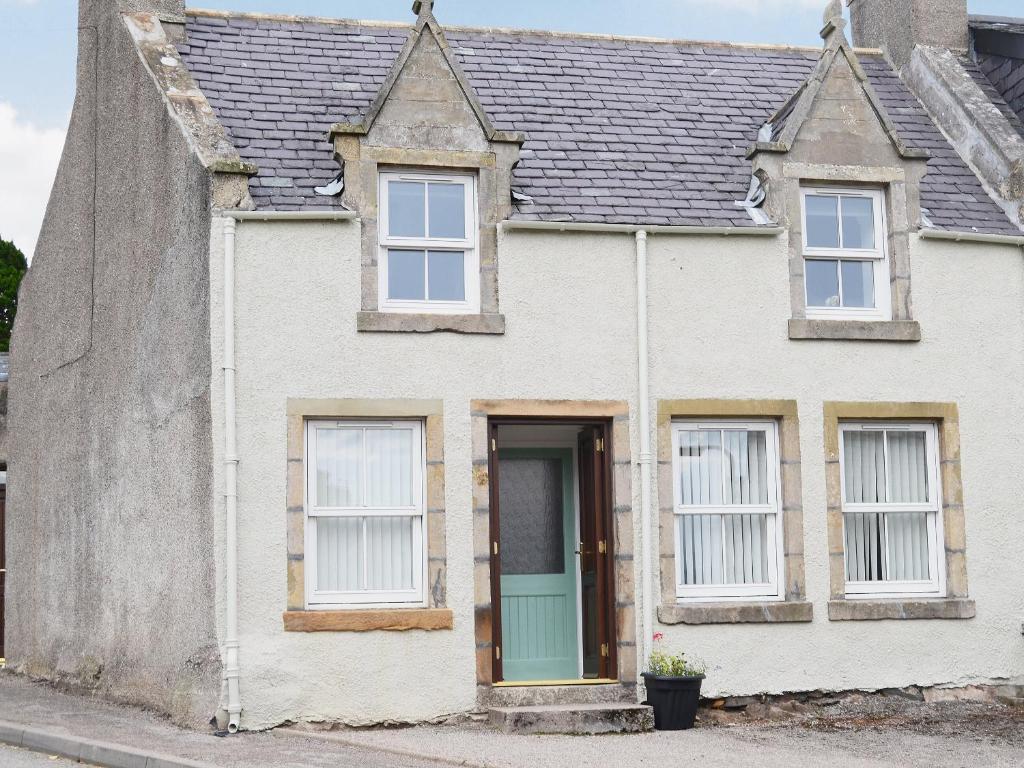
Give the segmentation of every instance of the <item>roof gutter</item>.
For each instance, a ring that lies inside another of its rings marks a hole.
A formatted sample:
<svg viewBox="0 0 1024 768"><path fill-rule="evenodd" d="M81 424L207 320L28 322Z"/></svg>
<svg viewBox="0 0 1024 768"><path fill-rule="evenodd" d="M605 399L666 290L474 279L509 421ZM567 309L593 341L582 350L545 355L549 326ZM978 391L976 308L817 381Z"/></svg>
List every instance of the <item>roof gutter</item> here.
<svg viewBox="0 0 1024 768"><path fill-rule="evenodd" d="M776 226L770 227L718 227L598 223L576 222L565 222L509 219L498 223L499 231L520 231L524 230L566 232L596 232L634 234L641 231L651 234L709 236L777 236L785 232L784 228Z"/></svg>
<svg viewBox="0 0 1024 768"><path fill-rule="evenodd" d="M1024 236L1003 235L926 229L921 229L919 233L922 239L955 241L956 242L969 242L1012 245L1024 247Z"/></svg>
<svg viewBox="0 0 1024 768"><path fill-rule="evenodd" d="M221 215L239 221L344 221L356 219L360 216L356 211L310 211L306 210L286 211L269 210L265 211L252 211L226 210L221 211Z"/></svg>

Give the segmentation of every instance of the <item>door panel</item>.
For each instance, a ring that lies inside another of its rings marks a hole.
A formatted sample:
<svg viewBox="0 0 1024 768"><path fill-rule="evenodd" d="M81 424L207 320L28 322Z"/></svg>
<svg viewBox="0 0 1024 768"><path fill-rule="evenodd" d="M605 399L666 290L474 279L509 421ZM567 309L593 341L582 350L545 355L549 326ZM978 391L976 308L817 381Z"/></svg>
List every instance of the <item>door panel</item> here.
<svg viewBox="0 0 1024 768"><path fill-rule="evenodd" d="M5 562L5 521L6 485L0 485L0 659L5 658L4 643L4 636L5 628L4 623L6 565Z"/></svg>
<svg viewBox="0 0 1024 768"><path fill-rule="evenodd" d="M498 457L499 489L498 493L501 552L500 598L503 676L505 680L516 681L572 679L579 676L579 644L577 630L577 598L572 451L567 449L501 449Z"/></svg>
<svg viewBox="0 0 1024 768"><path fill-rule="evenodd" d="M609 557L610 551L610 537L606 528L606 507L608 496L608 463L606 449L606 429L601 425L582 430L579 440L580 483L581 583L581 605L583 632L583 656L584 678L614 678L612 660L614 651L610 626L611 610L609 606L611 599Z"/></svg>

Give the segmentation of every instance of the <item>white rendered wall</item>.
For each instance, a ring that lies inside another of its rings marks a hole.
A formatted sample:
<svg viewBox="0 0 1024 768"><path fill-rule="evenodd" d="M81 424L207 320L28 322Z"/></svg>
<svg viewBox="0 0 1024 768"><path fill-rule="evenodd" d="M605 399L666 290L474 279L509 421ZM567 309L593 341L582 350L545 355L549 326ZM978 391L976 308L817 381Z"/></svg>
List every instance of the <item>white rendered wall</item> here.
<svg viewBox="0 0 1024 768"><path fill-rule="evenodd" d="M506 233L499 244L501 310L508 320L505 336L366 334L354 330L359 301L359 224L354 222L243 222L237 228L237 319L241 684L244 728L264 728L288 720L366 722L418 720L471 709L475 704L470 403L471 399L625 399L636 413L634 242L630 235ZM1024 558L1018 557L1024 526L1017 502L1024 494L1019 464L1024 448L1018 417L1023 405L1024 264L1018 247L913 241L913 303L925 337L920 344L789 341L786 329L790 309L785 238L650 237L651 398L785 398L799 401L807 587L816 618L806 625L658 626L670 644L706 659L710 666L707 693L736 694L1024 679ZM286 604L285 495L286 399L293 398L440 398L444 400L448 574L448 606L456 612L453 631L396 633L285 633L280 619ZM955 401L960 407L969 583L979 616L971 621L829 622L822 415L824 400ZM222 515L221 230L214 222L211 265L217 508ZM639 524L637 473L633 474L634 510ZM638 449L636 422L631 425L634 459Z"/></svg>

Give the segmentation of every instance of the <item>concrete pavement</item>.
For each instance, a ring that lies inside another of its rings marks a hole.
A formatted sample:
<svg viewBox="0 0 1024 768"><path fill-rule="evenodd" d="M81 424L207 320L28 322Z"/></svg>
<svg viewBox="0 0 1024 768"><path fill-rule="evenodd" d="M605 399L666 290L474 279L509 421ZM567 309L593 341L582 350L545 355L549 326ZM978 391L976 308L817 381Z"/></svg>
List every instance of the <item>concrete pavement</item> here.
<svg viewBox="0 0 1024 768"><path fill-rule="evenodd" d="M0 744L0 765L4 768L71 768L75 766L83 768L83 764L37 752L30 751L19 747L13 747ZM85 764L85 768L89 766Z"/></svg>
<svg viewBox="0 0 1024 768"><path fill-rule="evenodd" d="M291 768L353 766L361 768L438 768L441 764L475 768L648 768L699 765L703 768L734 768L738 765L756 765L762 768L791 768L795 765L828 765L832 768L983 766L987 768L1020 768L1024 763L1024 738L1021 734L1021 711L982 704L944 705L920 711L916 727L905 716L883 720L854 711L834 720L698 728L689 732L585 737L506 735L480 723L395 729L342 729L314 732L302 727L281 728L269 733L242 734L226 738L179 729L155 715L85 697L68 695L0 671L0 739L4 728L45 729L51 739L106 742L123 748L223 768ZM41 763L32 756L0 747L0 767L34 768ZM153 768L190 763L135 762L111 764L118 768Z"/></svg>
<svg viewBox="0 0 1024 768"><path fill-rule="evenodd" d="M411 758L396 759L394 755L376 749L321 741L301 735L262 733L247 733L221 738L214 735L180 729L156 715L86 697L63 694L46 685L32 683L9 672L0 671L0 739L19 727L44 734L46 740L34 742L48 755L63 751L55 748L63 740L71 750L75 744L98 743L136 754L135 760L118 762L102 761L116 768L174 768L196 764L221 768L336 768L340 766L366 768L437 768L438 762Z"/></svg>

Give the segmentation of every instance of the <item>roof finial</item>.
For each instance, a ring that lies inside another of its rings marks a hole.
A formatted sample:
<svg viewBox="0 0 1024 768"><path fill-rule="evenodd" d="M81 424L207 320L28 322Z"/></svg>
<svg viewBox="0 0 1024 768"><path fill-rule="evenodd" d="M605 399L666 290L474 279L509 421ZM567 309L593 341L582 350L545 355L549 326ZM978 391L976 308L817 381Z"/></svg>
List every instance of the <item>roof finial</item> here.
<svg viewBox="0 0 1024 768"><path fill-rule="evenodd" d="M412 11L420 17L433 15L432 8L435 0L414 0Z"/></svg>
<svg viewBox="0 0 1024 768"><path fill-rule="evenodd" d="M825 10L823 18L824 24L821 34L827 45L831 43L836 33L842 33L846 23L843 17L843 5L842 0L830 0Z"/></svg>
<svg viewBox="0 0 1024 768"><path fill-rule="evenodd" d="M842 18L842 4L841 0L830 0L825 10L823 19L824 23L834 22L836 18Z"/></svg>

